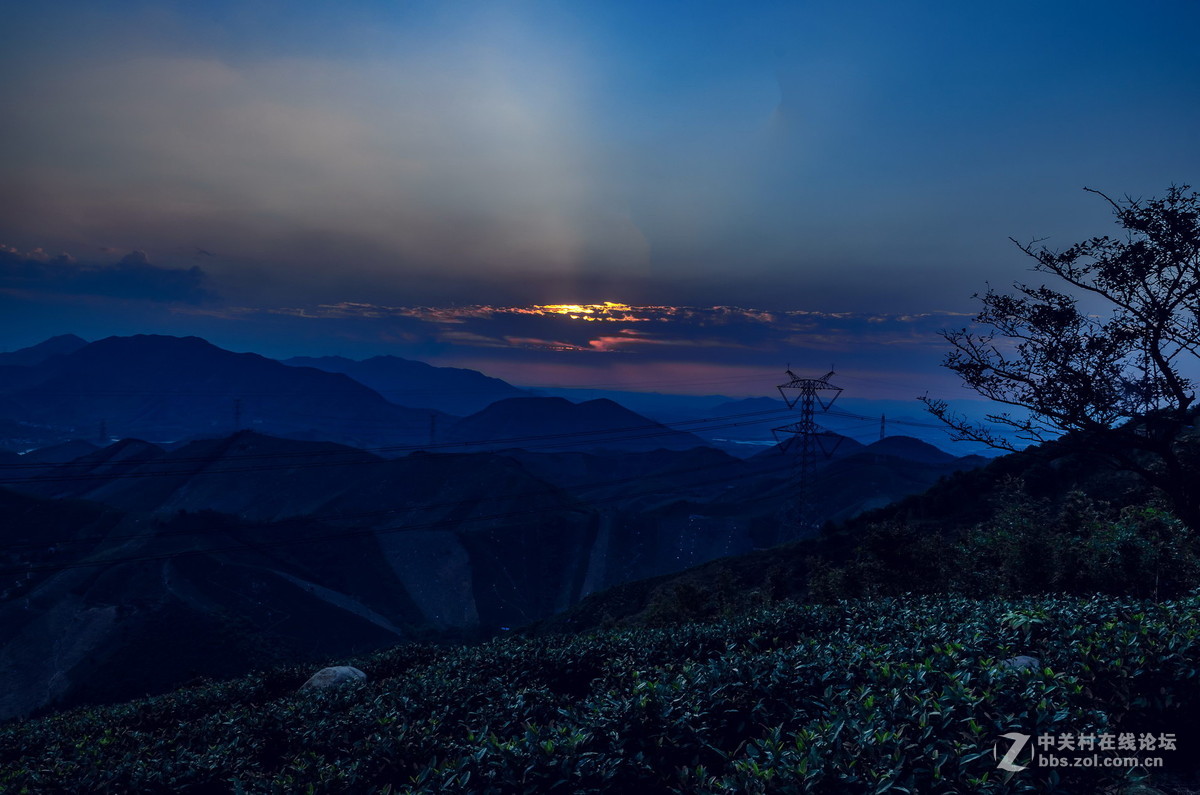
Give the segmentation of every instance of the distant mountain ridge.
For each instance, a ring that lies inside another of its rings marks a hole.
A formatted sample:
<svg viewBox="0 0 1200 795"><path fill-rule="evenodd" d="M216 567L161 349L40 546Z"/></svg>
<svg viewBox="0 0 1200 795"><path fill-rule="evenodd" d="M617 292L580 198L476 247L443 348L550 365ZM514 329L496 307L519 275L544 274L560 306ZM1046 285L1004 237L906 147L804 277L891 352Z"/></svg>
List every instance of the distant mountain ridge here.
<svg viewBox="0 0 1200 795"><path fill-rule="evenodd" d="M313 357L298 357L282 360L285 365L312 368L346 375L378 392L392 403L412 408L430 408L461 416L478 412L497 400L528 395L528 393L498 378L491 377L470 369L442 367L389 355L374 357L359 361L337 356Z"/></svg>
<svg viewBox="0 0 1200 795"><path fill-rule="evenodd" d="M11 352L0 353L0 367L11 366L20 366L24 367L37 365L55 356L69 354L88 344L87 341L73 334L66 334L53 337L35 345Z"/></svg>
<svg viewBox="0 0 1200 795"><path fill-rule="evenodd" d="M0 368L0 418L28 425L32 432L57 433L60 438L96 437L103 431L111 436L167 441L207 434L226 434L239 425L278 435L331 439L361 446L426 442L431 418L448 421L450 416L428 409L409 409L394 405L375 392L347 376L309 368L290 367L257 354L229 352L197 337L139 336L106 338L31 366Z"/></svg>
<svg viewBox="0 0 1200 795"><path fill-rule="evenodd" d="M458 442L476 449L532 445L539 449L688 449L706 444L699 437L664 426L606 399L573 403L564 399L531 397L509 384L470 370L442 368L392 357L376 357L360 363L334 357L289 360L287 364L251 353L232 353L196 337L137 335L85 343L68 353L50 355L53 350L66 350L83 341L62 338L16 354L38 364L0 366L0 447L21 450L82 438L106 443L113 438L138 438L158 443L224 435L241 428L274 436L329 441L357 447L418 447ZM425 405L484 406L463 419L435 408L401 406L350 375L330 369L344 369L399 396L423 394ZM303 366L310 361L328 369Z"/></svg>
<svg viewBox="0 0 1200 795"><path fill-rule="evenodd" d="M397 405L348 375L224 350L201 339L142 335L78 345L68 339L29 355L34 364L0 365L0 433L40 428L54 441L23 455L0 455L0 512L8 523L0 555L0 674L14 686L0 697L0 716L20 714L52 703L106 699L172 686L195 673L228 676L282 655L336 655L416 637L477 637L547 617L604 588L803 538L813 527L790 520L797 495L796 468L780 447L746 460L705 446L703 439L604 399L582 401L521 395L500 399L464 417ZM891 437L868 446L844 438L833 456L820 461L811 484L814 521L842 519L924 489L946 474L972 465L913 439ZM479 386L476 397L514 387L471 371L455 374ZM373 365L393 377L412 363L377 356ZM776 407L773 401L726 406L729 415ZM453 452L412 451L431 442Z"/></svg>

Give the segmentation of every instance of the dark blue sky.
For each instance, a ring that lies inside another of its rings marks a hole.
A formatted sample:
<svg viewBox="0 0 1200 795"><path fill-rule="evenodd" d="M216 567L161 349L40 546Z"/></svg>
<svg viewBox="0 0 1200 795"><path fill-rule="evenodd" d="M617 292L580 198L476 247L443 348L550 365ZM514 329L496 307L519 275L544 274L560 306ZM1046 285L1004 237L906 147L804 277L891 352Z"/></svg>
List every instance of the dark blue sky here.
<svg viewBox="0 0 1200 795"><path fill-rule="evenodd" d="M0 97L8 113L0 131L0 347L15 348L55 333L201 333L228 347L276 353L394 353L517 372L516 359L546 375L569 361L581 377L617 352L585 332L523 334L505 312L473 320L475 337L396 308L621 302L637 306L728 307L838 314L862 342L845 356L864 371L937 369L935 317L972 311L971 293L1027 276L1030 263L1006 238L1048 237L1053 246L1113 230L1107 208L1084 185L1117 195L1154 196L1173 183L1200 183L1199 3L1175 2L838 3L556 2L525 3L45 2L7 10L0 31ZM709 314L674 314L653 344L641 326L604 323L635 342L619 346L621 367L732 367L812 352L826 362L821 334L802 344L787 323L770 338L727 325L716 345ZM882 317L922 316L932 364L896 359L894 339L867 340ZM320 308L348 302L388 309L350 318ZM540 349L515 340L567 340L569 345Z"/></svg>

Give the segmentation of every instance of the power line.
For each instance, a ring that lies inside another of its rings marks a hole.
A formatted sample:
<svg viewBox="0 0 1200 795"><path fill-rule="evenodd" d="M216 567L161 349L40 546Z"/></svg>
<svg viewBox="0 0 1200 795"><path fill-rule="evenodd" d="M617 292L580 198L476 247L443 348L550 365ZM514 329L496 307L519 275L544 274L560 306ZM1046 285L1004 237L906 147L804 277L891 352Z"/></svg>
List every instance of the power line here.
<svg viewBox="0 0 1200 795"><path fill-rule="evenodd" d="M466 440L428 444L395 445L363 448L349 447L333 450L283 451L278 452L230 455L221 457L220 461L290 458L304 458L317 456L355 455L360 453L425 451L461 447L504 445L551 440L573 439L578 437L651 431L656 432L616 438L609 441L625 441L677 433L678 426L693 425L754 417L761 419L744 422L732 422L705 427L691 428L687 431L706 431L774 421L785 409L770 409L721 416L616 428L499 438ZM34 468L53 468L68 467L77 464L77 460L64 463L38 462L7 464L0 465L0 471ZM162 463L213 463L213 456L175 457ZM132 466L150 463L146 461L128 460L99 462L108 465L119 466L127 463ZM0 480L0 484L23 482L30 478ZM186 470L166 474L185 474ZM342 465L361 462L341 462ZM271 468L286 468L290 465ZM44 477L38 480L52 480ZM66 477L53 480L75 478Z"/></svg>
<svg viewBox="0 0 1200 795"><path fill-rule="evenodd" d="M354 466L387 463L391 460L383 457L350 461L328 461L289 463L241 467L214 467L200 470L186 469L140 472L130 472L119 474L109 472L97 473L93 472L62 476L45 475L34 478L20 478L0 479L0 485L31 483L67 482L96 480L107 481L119 478L123 479L207 475L332 467L337 466ZM610 443L633 441L667 435L666 430L614 438L606 440ZM776 417L762 420L716 425L704 430L715 430L777 420ZM526 445L512 449L531 450L560 446L557 441ZM201 462L223 463L225 459L209 459L197 459ZM148 465L154 460L129 463ZM73 465L69 463L58 466L69 467ZM175 461L164 461L165 465Z"/></svg>
<svg viewBox="0 0 1200 795"><path fill-rule="evenodd" d="M939 430L950 434L950 429L943 424L927 423L917 421L892 418L888 420L889 424L901 425ZM863 420L875 422L875 418L868 416L849 412L839 409L829 409L826 413L833 416ZM1002 433L1016 433L999 427L996 431Z"/></svg>
<svg viewBox="0 0 1200 795"><path fill-rule="evenodd" d="M333 540L419 530L456 527L464 524L567 510L585 511L591 506L631 498L627 493L595 498L576 508L565 506L530 508L451 520L445 519L429 522L388 527L346 530L298 539L292 538L266 542L240 541L237 546L214 547L145 556L132 556L73 562L68 564L46 564L12 569L0 570L0 577L38 571L60 571L79 568L173 559L200 555L239 551L248 548L252 551ZM727 484L732 480L740 480L779 473L793 468L790 463L783 466L691 483L685 488L694 488L715 483ZM125 540L147 539L152 540L170 535L205 535L229 531L225 528L174 534L126 536ZM615 485L619 482L645 477L640 475L592 485L597 488L601 485ZM726 465L716 464L683 471L693 472ZM462 500L442 504L448 506L475 502L479 500ZM121 536L102 536L95 540L122 540ZM631 496L648 496L659 491L655 489ZM319 519L346 518L355 515L340 515ZM418 507L407 510L424 510L434 506ZM312 519L312 517L297 517L296 520ZM404 509L387 509L387 513Z"/></svg>
<svg viewBox="0 0 1200 795"><path fill-rule="evenodd" d="M718 420L769 415L757 420L721 423L691 430L704 432L774 421L783 408L675 422L615 429L439 443L435 445L400 445L372 448L344 447L340 449L285 451L273 453L235 454L218 457L212 456L110 461L96 462L113 470L123 467L152 466L157 463L167 466L191 464L226 464L230 462L261 460L277 461L281 458L304 458L358 455L375 452L410 452L422 450L442 450L458 447L515 445L530 442L542 442L538 444L522 444L524 450L559 446L560 440L609 434L631 434L602 440L611 443L632 441L671 434L673 430L656 430L662 427L713 422ZM58 475L48 474L22 478L0 478L0 486L27 483L106 481L117 478L190 477L204 475L386 463L390 458L372 457L365 460L303 462L241 467L219 466L201 470L184 469L138 472L89 472ZM67 469L80 466L78 460L66 463L36 462L0 465L0 470ZM827 413L837 416L875 422L872 417L831 409ZM892 419L893 423L946 431L943 426ZM630 433L642 429L653 429L650 433Z"/></svg>

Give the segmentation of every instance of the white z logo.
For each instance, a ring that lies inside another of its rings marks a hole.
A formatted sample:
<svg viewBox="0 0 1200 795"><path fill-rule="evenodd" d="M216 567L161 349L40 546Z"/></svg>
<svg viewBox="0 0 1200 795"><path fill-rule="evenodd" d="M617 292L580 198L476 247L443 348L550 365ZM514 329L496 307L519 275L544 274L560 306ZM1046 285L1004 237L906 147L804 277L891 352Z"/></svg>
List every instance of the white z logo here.
<svg viewBox="0 0 1200 795"><path fill-rule="evenodd" d="M1008 752L998 761L998 768L1014 773L1024 770L1026 766L1013 764L1015 760L1030 739L1030 735L1013 732L1000 735L1004 738L1011 739L1013 743ZM994 757L996 752L994 748Z"/></svg>

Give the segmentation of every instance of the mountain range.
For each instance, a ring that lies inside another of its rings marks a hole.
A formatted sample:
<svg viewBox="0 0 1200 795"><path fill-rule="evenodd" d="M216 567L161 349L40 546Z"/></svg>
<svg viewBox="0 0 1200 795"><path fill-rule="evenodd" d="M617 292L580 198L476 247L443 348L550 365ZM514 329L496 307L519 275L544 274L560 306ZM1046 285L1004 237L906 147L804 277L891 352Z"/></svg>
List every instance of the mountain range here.
<svg viewBox="0 0 1200 795"><path fill-rule="evenodd" d="M0 717L166 689L196 676L222 676L278 661L349 653L410 639L475 639L545 619L611 588L813 536L822 522L845 520L926 488L954 472L978 467L984 459L956 458L915 439L894 436L867 446L832 433L822 437L832 455L814 460L807 488L799 488L794 441L745 458L706 446L703 439L602 398L579 401L528 395L482 374L423 367L386 356L360 363L333 362L350 374L226 351L197 338L134 336L92 342L63 336L0 360L0 429L15 452L0 450L0 677L15 684L0 699ZM438 383L473 384L475 400L508 394L462 417L431 407L398 406L355 377L401 379L406 370L433 395ZM773 402L728 405L731 415L777 410Z"/></svg>
<svg viewBox="0 0 1200 795"><path fill-rule="evenodd" d="M164 445L248 429L274 436L326 441L367 448L392 447L399 453L418 448L482 449L538 445L545 449L685 449L706 444L701 438L669 428L605 399L575 403L559 398L530 396L502 381L468 370L435 367L392 357L376 357L361 363L335 357L280 362L254 354L228 352L199 338L140 335L86 343L76 337L58 337L36 346L4 355L8 364L0 364L0 447L23 450L79 439L137 438ZM420 407L395 404L367 384L383 387L390 394L421 398ZM447 410L478 409L464 418ZM302 365L311 361L326 369Z"/></svg>
<svg viewBox="0 0 1200 795"><path fill-rule="evenodd" d="M785 541L806 531L780 523L795 495L791 461L783 457L743 460L712 449L589 452L518 450L456 454L418 452L394 459L334 443L277 438L243 430L229 437L196 441L172 448L126 439L64 462L37 452L0 462L8 517L0 579L0 673L20 685L0 705L0 715L22 714L45 706L121 697L175 685L193 676L231 673L227 651L234 650L244 666L386 645L401 639L478 637L545 618L607 588ZM838 491L836 507L846 514L924 487L971 461L932 464L875 453L869 448L821 467L814 490ZM927 453L916 441L899 447Z"/></svg>
<svg viewBox="0 0 1200 795"><path fill-rule="evenodd" d="M407 444L426 440L431 419L440 416L435 410L398 407L349 377L308 368L291 367L255 354L229 352L198 338L142 335L104 339L26 366L9 366L0 371L0 412L34 437L79 438L139 437L153 441L173 441L195 435L223 435L241 426L279 435L329 439L360 445ZM26 439L7 439L5 447L27 443Z"/></svg>

